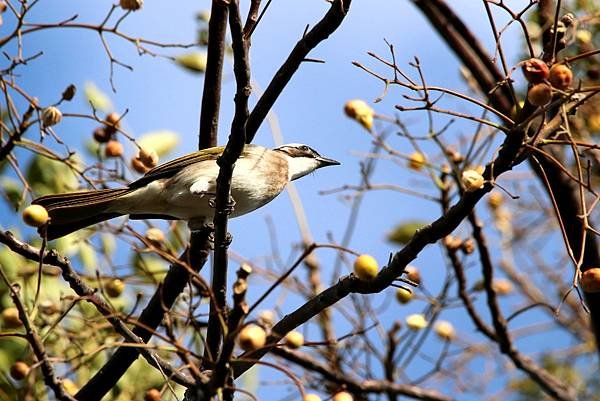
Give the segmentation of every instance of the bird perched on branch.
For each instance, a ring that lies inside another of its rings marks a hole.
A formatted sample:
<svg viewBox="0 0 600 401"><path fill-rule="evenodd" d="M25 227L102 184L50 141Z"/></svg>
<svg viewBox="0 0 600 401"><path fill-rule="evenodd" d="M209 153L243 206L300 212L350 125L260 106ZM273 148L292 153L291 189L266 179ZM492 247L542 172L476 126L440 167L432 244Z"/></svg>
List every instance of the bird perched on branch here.
<svg viewBox="0 0 600 401"><path fill-rule="evenodd" d="M134 219L159 218L192 222L194 226L212 221L214 209L209 203L216 193L216 181L219 170L216 161L223 151L224 147L214 147L186 155L151 169L142 177L123 188L95 190L45 196L31 202L46 208L50 218L45 232L49 240L58 238L80 229L118 216L127 215ZM337 161L320 156L316 151L304 144L288 144L272 149L256 145L246 145L236 164L231 181L231 195L235 203L231 217L241 216L265 205L282 192L288 182L304 176L319 168L339 164Z"/></svg>

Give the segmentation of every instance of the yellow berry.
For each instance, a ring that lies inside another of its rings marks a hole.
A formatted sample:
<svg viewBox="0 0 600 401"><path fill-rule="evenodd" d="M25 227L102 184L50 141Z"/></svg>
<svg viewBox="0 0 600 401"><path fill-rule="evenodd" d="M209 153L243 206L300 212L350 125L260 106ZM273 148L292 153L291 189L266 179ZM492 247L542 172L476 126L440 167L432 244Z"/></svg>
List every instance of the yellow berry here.
<svg viewBox="0 0 600 401"><path fill-rule="evenodd" d="M306 394L303 398L303 401L321 401L321 399L318 395L309 393L310 394Z"/></svg>
<svg viewBox="0 0 600 401"><path fill-rule="evenodd" d="M366 281L373 279L377 275L379 268L377 261L370 255L366 254L358 256L354 263L354 272L359 279Z"/></svg>
<svg viewBox="0 0 600 401"><path fill-rule="evenodd" d="M414 297L413 292L407 289L403 288L397 288L396 291L396 298L399 303L404 304L409 303L413 298Z"/></svg>
<svg viewBox="0 0 600 401"><path fill-rule="evenodd" d="M118 279L114 279L110 281L105 285L105 290L107 295L112 298L116 298L122 294L125 288L125 284L122 280Z"/></svg>
<svg viewBox="0 0 600 401"><path fill-rule="evenodd" d="M446 321L441 320L436 323L434 329L435 333L442 339L448 341L452 341L455 337L455 329L451 323Z"/></svg>
<svg viewBox="0 0 600 401"><path fill-rule="evenodd" d="M504 199L503 195L499 192L491 192L488 197L487 200L487 205L491 208L489 209L495 210L503 204L504 200Z"/></svg>
<svg viewBox="0 0 600 401"><path fill-rule="evenodd" d="M484 186L484 178L480 173L475 170L465 170L462 174L461 181L464 187L467 192L472 192L477 190Z"/></svg>
<svg viewBox="0 0 600 401"><path fill-rule="evenodd" d="M424 165L425 165L426 159L425 155L420 152L414 152L410 155L408 163L409 168L413 169L413 170L417 171L421 170Z"/></svg>
<svg viewBox="0 0 600 401"><path fill-rule="evenodd" d="M290 348L295 349L299 348L304 345L304 337L301 332L296 331L292 331L287 333L284 339L285 341L286 346Z"/></svg>
<svg viewBox="0 0 600 401"><path fill-rule="evenodd" d="M349 393L345 391L339 391L341 392L337 392L332 398L332 401L353 401L353 396Z"/></svg>
<svg viewBox="0 0 600 401"><path fill-rule="evenodd" d="M47 211L43 206L39 205L29 205L23 212L22 217L24 222L28 225L34 227L40 227L47 223L49 219L49 216Z"/></svg>
<svg viewBox="0 0 600 401"><path fill-rule="evenodd" d="M19 327L22 325L17 308L13 307L9 307L2 311L2 315L3 325L7 328L14 328Z"/></svg>
<svg viewBox="0 0 600 401"><path fill-rule="evenodd" d="M147 230L145 234L145 238L150 242L156 245L159 245L165 241L165 236L161 229L154 227L152 227Z"/></svg>
<svg viewBox="0 0 600 401"><path fill-rule="evenodd" d="M275 313L271 310L264 310L259 313L258 317L258 321L261 326L270 328L274 325L275 321Z"/></svg>
<svg viewBox="0 0 600 401"><path fill-rule="evenodd" d="M413 330L420 330L426 328L428 324L423 314L412 314L408 316L407 315L406 321L407 327L408 327Z"/></svg>
<svg viewBox="0 0 600 401"><path fill-rule="evenodd" d="M29 374L30 370L30 368L28 364L22 361L17 361L11 366L10 370L10 374L13 379L18 381L22 380Z"/></svg>
<svg viewBox="0 0 600 401"><path fill-rule="evenodd" d="M498 279L493 281L492 286L493 290L499 295L507 295L511 293L513 289L513 285L509 280L505 279Z"/></svg>
<svg viewBox="0 0 600 401"><path fill-rule="evenodd" d="M444 239L444 245L451 251L456 251L462 247L462 240L460 237L456 237L451 235L447 235Z"/></svg>
<svg viewBox="0 0 600 401"><path fill-rule="evenodd" d="M266 334L264 330L259 326L253 324L244 327L240 332L238 340L239 345L243 350L248 351L253 351L263 347L266 343Z"/></svg>
<svg viewBox="0 0 600 401"><path fill-rule="evenodd" d="M354 119L358 122L364 127L369 130L372 128L374 117L374 110L364 101L359 99L355 99L347 102L344 106L344 110L347 116Z"/></svg>
<svg viewBox="0 0 600 401"><path fill-rule="evenodd" d="M51 106L44 109L41 116L42 122L44 127L49 127L58 124L62 118L62 113L57 107Z"/></svg>

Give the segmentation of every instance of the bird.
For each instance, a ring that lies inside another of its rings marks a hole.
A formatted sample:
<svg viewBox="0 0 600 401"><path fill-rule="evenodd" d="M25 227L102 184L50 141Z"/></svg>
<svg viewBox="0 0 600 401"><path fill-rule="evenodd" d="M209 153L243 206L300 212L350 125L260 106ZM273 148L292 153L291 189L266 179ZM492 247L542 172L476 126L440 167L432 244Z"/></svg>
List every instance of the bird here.
<svg viewBox="0 0 600 401"><path fill-rule="evenodd" d="M216 192L216 181L219 171L216 159L224 152L224 147L212 147L188 154L153 168L140 178L125 187L93 190L43 196L31 202L46 209L50 218L47 226L38 228L40 233L50 240L59 238L81 229L119 216L128 215L130 219L149 219L186 220L192 230L213 221L214 209L211 204ZM246 145L235 165L231 182L231 196L234 202L234 207L230 217L237 217L251 212L267 204L283 191L288 182L298 179L320 168L340 164L335 160L323 157L315 150L305 144L291 143L273 149L251 144Z"/></svg>

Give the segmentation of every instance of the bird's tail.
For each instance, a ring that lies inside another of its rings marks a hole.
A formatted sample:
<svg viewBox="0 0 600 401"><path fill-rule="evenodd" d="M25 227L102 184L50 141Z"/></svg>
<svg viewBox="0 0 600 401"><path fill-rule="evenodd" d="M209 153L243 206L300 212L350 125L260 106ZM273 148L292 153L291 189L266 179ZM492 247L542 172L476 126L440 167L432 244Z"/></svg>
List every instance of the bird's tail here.
<svg viewBox="0 0 600 401"><path fill-rule="evenodd" d="M116 212L111 207L121 196L132 191L128 188L120 188L118 189L105 189L44 196L34 200L32 204L42 205L48 212L50 219L47 229L46 234L48 240L52 240L66 235L85 227L122 215L122 213Z"/></svg>

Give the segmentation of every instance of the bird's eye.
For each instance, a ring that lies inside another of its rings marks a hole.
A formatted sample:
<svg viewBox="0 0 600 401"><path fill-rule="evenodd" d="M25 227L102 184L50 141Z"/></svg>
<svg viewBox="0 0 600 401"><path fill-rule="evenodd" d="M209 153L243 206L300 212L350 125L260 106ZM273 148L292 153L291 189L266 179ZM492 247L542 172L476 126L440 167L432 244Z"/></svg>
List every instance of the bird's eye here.
<svg viewBox="0 0 600 401"><path fill-rule="evenodd" d="M310 148L308 146L304 145L299 148L303 151L309 152L310 150Z"/></svg>

